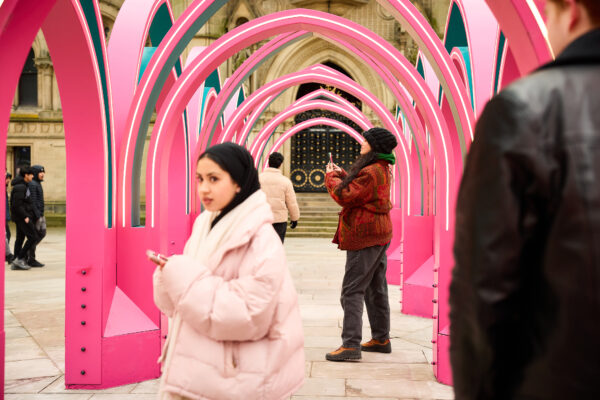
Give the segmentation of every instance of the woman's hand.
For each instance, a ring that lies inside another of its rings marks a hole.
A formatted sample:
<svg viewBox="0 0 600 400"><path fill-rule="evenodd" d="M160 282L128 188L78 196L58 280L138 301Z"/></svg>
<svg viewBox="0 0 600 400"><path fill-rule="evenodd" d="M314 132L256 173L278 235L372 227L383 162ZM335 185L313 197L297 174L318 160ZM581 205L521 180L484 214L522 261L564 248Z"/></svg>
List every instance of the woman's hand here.
<svg viewBox="0 0 600 400"><path fill-rule="evenodd" d="M330 163L327 164L326 169L326 173L332 172L334 171L338 172L341 171L341 168L335 164L330 162Z"/></svg>

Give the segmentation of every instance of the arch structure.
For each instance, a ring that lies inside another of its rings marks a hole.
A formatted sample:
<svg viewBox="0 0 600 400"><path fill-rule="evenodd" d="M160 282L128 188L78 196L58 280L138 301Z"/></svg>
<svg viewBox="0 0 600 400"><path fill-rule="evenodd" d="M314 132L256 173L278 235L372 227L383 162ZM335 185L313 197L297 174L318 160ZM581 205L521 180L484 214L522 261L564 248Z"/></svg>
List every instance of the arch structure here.
<svg viewBox="0 0 600 400"><path fill-rule="evenodd" d="M146 247L170 254L180 251L191 226L190 190L192 154L228 136L230 126L236 131L247 126L235 125L238 115L251 115L248 103L262 110L285 88L284 80L320 79L336 86L363 92L363 100L400 139L402 207L392 214L396 234L390 263L403 259L404 267L433 268L434 292L421 292L427 301L434 299L434 370L439 380L449 383L447 297L452 262L453 200L461 172L462 158L472 136L474 118L485 102L507 80L526 73L552 58L539 12L534 0L486 0L499 29L485 33L499 44L492 50L483 47L483 20L477 20L481 0L454 0L467 41L447 50L409 0L378 0L413 36L433 70L449 104L440 106L438 94L393 46L365 28L339 16L311 10L293 9L262 16L237 27L205 48L183 70L179 56L198 30L228 1L224 0L194 0L175 22L167 0L126 0L116 19L108 49L104 39L101 11L97 0L4 0L0 9L0 53L12 55L0 64L0 131L5 144L10 110L23 62L40 27L52 57L60 91L64 119L67 166L67 227L65 335L65 382L68 388L102 388L154 378L160 374L156 361L167 324L152 302L151 270L143 256ZM401 128L381 102L346 76L318 65L273 80L243 101L231 101L241 82L262 62L293 42L313 34L352 54L389 84L409 123L418 151L413 153ZM418 180L415 168L421 155L428 157L429 136L436 168L436 216L412 215L409 179ZM225 86L222 98L218 66L240 50L275 37ZM146 200L154 222L138 227L141 171L150 118L156 108L159 117L151 134L146 173ZM269 150L273 151L298 130L312 123L332 124L360 141L360 135L336 120L309 120L283 133ZM275 121L260 134L254 149L263 149L276 125ZM365 114L356 113L339 101L333 106L361 120ZM0 357L4 357L4 319L0 314ZM198 128L208 121L215 126L213 139ZM291 107L315 106L321 101L309 98ZM190 125L185 115L186 106L196 114ZM472 96L465 84L470 68ZM487 12L484 19L493 26L493 17ZM144 48L149 36L153 48Z"/></svg>

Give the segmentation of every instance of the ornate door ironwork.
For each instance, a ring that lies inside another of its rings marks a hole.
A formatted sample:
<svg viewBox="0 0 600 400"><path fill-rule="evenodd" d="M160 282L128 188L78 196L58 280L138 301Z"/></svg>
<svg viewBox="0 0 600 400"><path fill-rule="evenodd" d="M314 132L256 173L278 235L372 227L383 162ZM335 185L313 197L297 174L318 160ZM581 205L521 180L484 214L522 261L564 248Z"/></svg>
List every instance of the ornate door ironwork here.
<svg viewBox="0 0 600 400"><path fill-rule="evenodd" d="M333 161L341 167L347 170L360 153L360 144L347 134L335 128L324 125L319 125L302 131L294 136L291 143L291 180L296 192L326 192L324 182L326 165L328 161L328 152L332 153ZM349 125L354 129L361 132L359 127L341 115L321 110L313 110L297 115L296 123L312 118L325 116L329 118L340 120Z"/></svg>

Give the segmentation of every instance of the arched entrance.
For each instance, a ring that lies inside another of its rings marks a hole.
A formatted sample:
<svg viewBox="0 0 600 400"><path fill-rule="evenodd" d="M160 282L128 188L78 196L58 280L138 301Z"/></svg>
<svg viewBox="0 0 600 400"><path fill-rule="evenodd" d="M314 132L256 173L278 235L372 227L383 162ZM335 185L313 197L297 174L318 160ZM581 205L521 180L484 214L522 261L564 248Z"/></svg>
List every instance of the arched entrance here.
<svg viewBox="0 0 600 400"><path fill-rule="evenodd" d="M319 125L308 128L293 136L291 140L290 176L296 192L326 192L324 184L325 168L328 161L328 153L331 152L334 162L346 170L358 156L360 149L360 144L344 132L329 125ZM309 110L295 115L294 123L298 124L309 119L325 117L331 119L337 120L351 127L358 132L362 132L361 128L355 123L346 117L331 111L323 110ZM297 100L310 93L320 89L331 90L356 106L358 110L362 110L362 102L352 95L344 91L317 83L307 83L301 85L296 96ZM332 62L324 62L323 64L344 74L352 79L351 75L341 67Z"/></svg>

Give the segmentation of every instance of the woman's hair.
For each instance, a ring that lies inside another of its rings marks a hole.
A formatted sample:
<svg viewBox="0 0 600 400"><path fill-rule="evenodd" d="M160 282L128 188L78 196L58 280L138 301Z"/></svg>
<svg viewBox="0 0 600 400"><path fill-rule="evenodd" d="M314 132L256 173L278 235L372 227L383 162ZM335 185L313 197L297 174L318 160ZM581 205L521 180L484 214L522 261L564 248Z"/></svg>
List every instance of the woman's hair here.
<svg viewBox="0 0 600 400"><path fill-rule="evenodd" d="M359 156L354 162L349 170L347 175L342 181L336 188L334 192L336 196L340 196L343 189L345 189L356 176L357 176L361 169L371 164L376 161L377 157L377 153L373 151L369 151L369 152Z"/></svg>
<svg viewBox="0 0 600 400"><path fill-rule="evenodd" d="M219 220L223 218L226 214L244 201L260 188L258 173L254 165L254 161L251 155L246 148L231 142L227 142L210 147L198 157L198 161L206 157L214 162L231 176L232 180L240 186L240 192L236 194L230 203L225 206L211 224L211 228L215 226Z"/></svg>
<svg viewBox="0 0 600 400"><path fill-rule="evenodd" d="M580 4L586 9L589 16L591 22L596 26L600 26L600 0L574 0L575 2ZM564 0L548 0L563 7L565 7L569 4Z"/></svg>

